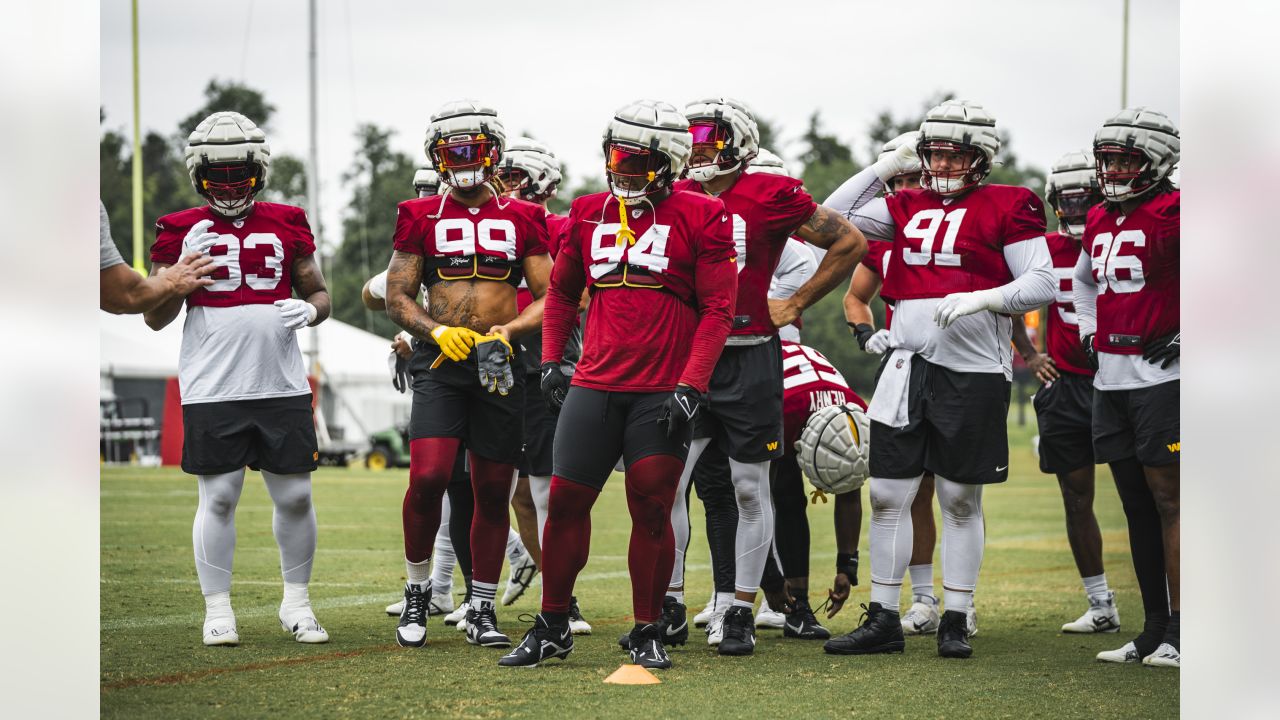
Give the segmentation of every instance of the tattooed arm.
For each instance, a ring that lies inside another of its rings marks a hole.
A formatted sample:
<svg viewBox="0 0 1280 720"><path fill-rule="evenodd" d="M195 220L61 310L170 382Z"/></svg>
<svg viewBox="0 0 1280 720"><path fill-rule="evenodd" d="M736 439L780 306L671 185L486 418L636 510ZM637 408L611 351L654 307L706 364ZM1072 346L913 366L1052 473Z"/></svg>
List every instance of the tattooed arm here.
<svg viewBox="0 0 1280 720"><path fill-rule="evenodd" d="M499 332L509 340L541 329L543 323L545 295L547 290L552 263L549 254L545 254L526 256L522 262L528 288L535 300L529 305L512 321L503 325L496 325L489 329L489 333Z"/></svg>
<svg viewBox="0 0 1280 720"><path fill-rule="evenodd" d="M805 309L811 306L842 282L850 277L855 266L867 251L866 240L862 233L837 212L822 206L817 206L812 216L795 232L796 236L818 247L828 249L814 275L787 300L769 300L770 314L775 327L782 327L795 321Z"/></svg>
<svg viewBox="0 0 1280 720"><path fill-rule="evenodd" d="M395 323L417 338L435 343L431 335L431 331L442 324L433 320L428 311L417 302L417 296L421 287L423 260L422 256L395 250L387 271L386 307L388 315Z"/></svg>
<svg viewBox="0 0 1280 720"><path fill-rule="evenodd" d="M316 317L309 325L313 327L328 318L331 312L331 300L324 277L314 255L295 258L291 269L293 286L295 291L301 298L315 307L317 312Z"/></svg>

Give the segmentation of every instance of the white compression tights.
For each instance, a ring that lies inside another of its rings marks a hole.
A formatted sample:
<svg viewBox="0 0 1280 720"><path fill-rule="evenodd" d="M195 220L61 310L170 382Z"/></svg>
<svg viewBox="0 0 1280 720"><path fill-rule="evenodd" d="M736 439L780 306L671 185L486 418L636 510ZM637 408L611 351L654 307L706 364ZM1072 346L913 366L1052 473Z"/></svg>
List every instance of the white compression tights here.
<svg viewBox="0 0 1280 720"><path fill-rule="evenodd" d="M898 610L902 581L911 558L913 529L910 508L920 486L922 476L902 479L871 478L870 496L871 514L869 533L872 584L870 600L889 610Z"/></svg>
<svg viewBox="0 0 1280 720"><path fill-rule="evenodd" d="M671 522L674 536L675 554L675 561L669 586L675 588L682 588L684 583L685 558L690 540L691 532L687 500L692 473L698 460L711 441L707 438L692 439L676 492L671 513Z"/></svg>
<svg viewBox="0 0 1280 720"><path fill-rule="evenodd" d="M550 476L539 476L529 475L529 482L530 491L535 508L537 523L538 541L541 546L543 533L547 517L547 510L549 501L550 485L551 480Z"/></svg>
<svg viewBox="0 0 1280 720"><path fill-rule="evenodd" d="M934 484L943 520L941 554L943 569L944 605L946 610L967 610L971 605L982 562L985 542L985 531L982 502L983 485L966 485L938 477Z"/></svg>
<svg viewBox="0 0 1280 720"><path fill-rule="evenodd" d="M729 462L738 510L738 522L735 540L735 591L754 594L758 590L763 573L769 557L774 536L774 517L769 474L770 462L744 463L730 458Z"/></svg>

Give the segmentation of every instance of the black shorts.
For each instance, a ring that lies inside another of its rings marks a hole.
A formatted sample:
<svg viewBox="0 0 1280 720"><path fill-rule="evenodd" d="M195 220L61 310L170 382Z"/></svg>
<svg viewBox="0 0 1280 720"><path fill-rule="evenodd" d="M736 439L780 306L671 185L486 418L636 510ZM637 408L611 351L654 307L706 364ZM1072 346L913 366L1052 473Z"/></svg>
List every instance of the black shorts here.
<svg viewBox="0 0 1280 720"><path fill-rule="evenodd" d="M548 410L540 388L540 379L538 375L530 374L526 376L524 412L524 444L518 467L521 476L551 476L553 467L553 441L556 425L556 419Z"/></svg>
<svg viewBox="0 0 1280 720"><path fill-rule="evenodd" d="M690 440L688 432L683 433L683 437L667 438L666 427L657 422L662 405L671 396L670 392L642 393L612 392L572 386L561 410L556 427L553 455L554 475L598 490L602 489L620 455L627 466L645 457L660 454L674 455L683 462L687 456ZM672 477L672 484L678 483L678 477Z"/></svg>
<svg viewBox="0 0 1280 720"><path fill-rule="evenodd" d="M1039 464L1041 472L1053 474L1066 473L1095 464L1092 440L1093 388L1092 377L1069 372L1061 372L1059 379L1037 391L1033 400L1039 427Z"/></svg>
<svg viewBox="0 0 1280 720"><path fill-rule="evenodd" d="M782 358L780 340L775 337L767 342L752 346L726 346L711 376L706 402L694 419L693 438L709 438L723 448L730 458L745 463L754 463L779 458L782 454L783 398Z"/></svg>
<svg viewBox="0 0 1280 720"><path fill-rule="evenodd" d="M987 484L1004 482L1008 477L1007 415L1012 384L1000 373L959 372L927 362L917 354L913 359L909 381L908 425L897 429L872 420L869 464L872 477L884 478L912 478L928 471L962 484Z"/></svg>
<svg viewBox="0 0 1280 720"><path fill-rule="evenodd" d="M1094 452L1099 463L1108 463L1135 456L1143 466L1155 467L1178 463L1180 459L1180 381L1175 380L1144 388L1114 391L1095 390L1093 402L1093 442Z"/></svg>
<svg viewBox="0 0 1280 720"><path fill-rule="evenodd" d="M182 406L184 433L182 467L185 472L196 475L210 475L226 473L245 467L281 474L294 474L314 471L318 464L318 451L312 407L312 394L266 399L188 404Z"/></svg>
<svg viewBox="0 0 1280 720"><path fill-rule="evenodd" d="M520 371L518 358L512 360L515 384L506 396L490 392L480 385L477 364L474 353L461 363L446 360L434 370L428 366L440 352L435 345L414 343L419 346L411 360L413 397L409 429L409 440L436 437L458 437L469 450L491 461L514 464L519 460L523 443L525 373Z"/></svg>

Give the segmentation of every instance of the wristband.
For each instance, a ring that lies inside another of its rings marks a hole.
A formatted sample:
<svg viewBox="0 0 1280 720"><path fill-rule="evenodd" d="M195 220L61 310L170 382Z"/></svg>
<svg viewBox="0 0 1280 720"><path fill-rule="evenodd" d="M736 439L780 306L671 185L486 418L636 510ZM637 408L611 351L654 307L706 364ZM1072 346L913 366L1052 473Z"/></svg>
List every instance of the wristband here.
<svg viewBox="0 0 1280 720"><path fill-rule="evenodd" d="M836 570L837 574L845 574L850 580L851 584L857 584L858 552L856 551L851 554L845 553L837 553Z"/></svg>

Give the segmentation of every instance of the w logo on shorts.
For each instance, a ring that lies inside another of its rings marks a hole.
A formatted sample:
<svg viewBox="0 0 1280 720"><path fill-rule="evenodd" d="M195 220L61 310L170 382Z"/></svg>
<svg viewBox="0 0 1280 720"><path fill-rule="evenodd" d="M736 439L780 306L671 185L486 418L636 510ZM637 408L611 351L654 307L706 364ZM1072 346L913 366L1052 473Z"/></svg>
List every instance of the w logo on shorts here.
<svg viewBox="0 0 1280 720"><path fill-rule="evenodd" d="M1180 453L1180 441L1173 443L1167 445L1167 448L1170 453Z"/></svg>

